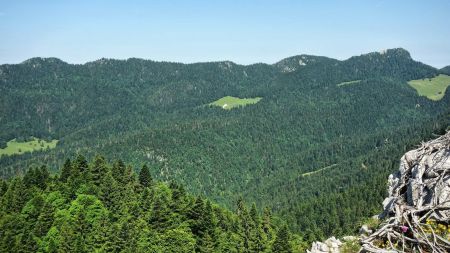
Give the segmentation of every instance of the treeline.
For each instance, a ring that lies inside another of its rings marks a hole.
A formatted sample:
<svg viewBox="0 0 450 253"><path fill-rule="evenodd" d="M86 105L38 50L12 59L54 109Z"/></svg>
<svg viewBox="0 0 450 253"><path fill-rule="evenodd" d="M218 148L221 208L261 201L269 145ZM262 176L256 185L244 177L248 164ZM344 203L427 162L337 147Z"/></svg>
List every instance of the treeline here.
<svg viewBox="0 0 450 253"><path fill-rule="evenodd" d="M59 175L51 175L45 166L29 169L23 177L16 177L7 181L0 181L0 252L201 252L304 252L306 245L300 236L290 233L286 226L277 227L273 224L271 211L266 208L261 215L254 205L247 207L242 199L237 202L236 211L231 212L199 196L195 197L187 193L182 186L172 182L168 184L156 181L152 177L147 166L143 166L137 176L132 169L120 160L109 165L102 156L96 156L90 164L79 154L74 161L66 160Z"/></svg>

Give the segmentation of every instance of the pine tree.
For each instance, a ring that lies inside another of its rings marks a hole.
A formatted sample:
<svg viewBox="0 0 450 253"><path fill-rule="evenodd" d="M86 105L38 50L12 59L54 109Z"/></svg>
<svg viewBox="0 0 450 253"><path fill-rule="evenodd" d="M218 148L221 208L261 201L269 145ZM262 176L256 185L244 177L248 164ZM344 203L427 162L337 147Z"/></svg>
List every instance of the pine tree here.
<svg viewBox="0 0 450 253"><path fill-rule="evenodd" d="M170 227L172 221L171 216L171 211L169 207L170 197L170 190L164 185L158 185L158 190L155 195L153 207L151 215L150 224L152 228L158 231L161 231Z"/></svg>
<svg viewBox="0 0 450 253"><path fill-rule="evenodd" d="M67 180L68 184L68 194L70 198L76 198L75 193L79 186L83 183L87 182L88 178L88 164L84 156L80 155L78 155L73 163L72 163L70 176Z"/></svg>
<svg viewBox="0 0 450 253"><path fill-rule="evenodd" d="M191 229L193 234L198 238L201 237L206 229L203 225L204 225L201 220L205 215L205 208L203 199L201 197L197 197L192 207L188 212L187 216L189 220Z"/></svg>
<svg viewBox="0 0 450 253"><path fill-rule="evenodd" d="M0 198L5 194L8 188L8 185L4 180L0 178Z"/></svg>
<svg viewBox="0 0 450 253"><path fill-rule="evenodd" d="M80 174L83 175L88 171L88 164L86 158L82 155L78 155L75 160L72 167L74 171L74 173L70 173L75 176Z"/></svg>
<svg viewBox="0 0 450 253"><path fill-rule="evenodd" d="M172 193L171 209L176 213L180 215L182 214L188 204L188 200L186 194L186 192L183 186L177 184L173 181L172 180L168 187L171 189Z"/></svg>
<svg viewBox="0 0 450 253"><path fill-rule="evenodd" d="M260 217L257 211L255 203L253 203L250 212L250 216L252 221L251 223L250 230L249 247L251 252L264 252L267 247L267 237L263 230Z"/></svg>
<svg viewBox="0 0 450 253"><path fill-rule="evenodd" d="M142 218L146 220L149 220L151 216L151 212L153 205L153 191L149 188L147 187L142 191L140 201L140 205L142 212Z"/></svg>
<svg viewBox="0 0 450 253"><path fill-rule="evenodd" d="M274 252L281 253L292 253L292 248L290 244L290 242L289 233L286 225L285 224L278 232L276 238L272 247L272 251Z"/></svg>
<svg viewBox="0 0 450 253"><path fill-rule="evenodd" d="M152 182L152 178L150 174L149 167L148 169L147 165L144 165L141 170L139 174L139 182L142 186L147 187L149 187L150 186Z"/></svg>
<svg viewBox="0 0 450 253"><path fill-rule="evenodd" d="M112 175L117 182L121 185L127 184L126 183L126 167L122 160L118 160L113 164L112 169Z"/></svg>
<svg viewBox="0 0 450 253"><path fill-rule="evenodd" d="M101 182L99 188L99 194L100 194L99 198L108 210L112 210L117 211L119 208L119 204L117 203L121 200L118 199L118 186L116 181L113 177L111 172L107 171L105 176L101 177Z"/></svg>
<svg viewBox="0 0 450 253"><path fill-rule="evenodd" d="M17 177L12 180L9 184L8 189L4 195L1 200L1 211L5 213L16 213L20 212L25 204L28 200L28 192L26 187L24 184L22 179Z"/></svg>
<svg viewBox="0 0 450 253"><path fill-rule="evenodd" d="M23 178L23 182L24 184L27 188L31 188L33 186L37 185L37 174L38 172L36 168L31 168L27 170Z"/></svg>
<svg viewBox="0 0 450 253"><path fill-rule="evenodd" d="M108 168L105 160L103 156L97 155L94 159L93 165L91 166L90 171L90 183L94 184L96 186L100 186L103 178L104 178L109 170L109 168Z"/></svg>
<svg viewBox="0 0 450 253"><path fill-rule="evenodd" d="M24 221L22 228L27 233L21 233L18 237L19 244L18 245L18 252L35 252L38 246L34 237L33 229L37 221L42 208L44 205L44 200L41 194L37 193L31 200L27 202L21 212L21 216L23 217Z"/></svg>
<svg viewBox="0 0 450 253"><path fill-rule="evenodd" d="M72 164L70 159L68 157L65 162L61 170L61 172L59 178L60 181L65 183L71 174L72 170Z"/></svg>
<svg viewBox="0 0 450 253"><path fill-rule="evenodd" d="M238 218L238 225L239 223L238 229L239 227L238 233L243 237L244 247L245 252L247 252L250 250L251 224L252 222L249 213L245 204L242 197L241 196L238 200L237 205L237 211L236 211Z"/></svg>
<svg viewBox="0 0 450 253"><path fill-rule="evenodd" d="M34 229L34 233L36 236L41 237L45 236L51 227L54 220L54 213L55 209L51 204L47 203L45 203L42 209L37 221Z"/></svg>
<svg viewBox="0 0 450 253"><path fill-rule="evenodd" d="M215 247L215 243L218 238L216 228L217 221L216 221L212 207L210 201L207 201L205 206L204 213L200 218L199 222L203 225L200 226L204 229L203 230L197 244L197 252L214 252Z"/></svg>
<svg viewBox="0 0 450 253"><path fill-rule="evenodd" d="M264 232L266 235L267 239L269 242L272 241L275 236L274 233L271 220L272 216L270 209L267 207L265 207L263 213L262 227Z"/></svg>
<svg viewBox="0 0 450 253"><path fill-rule="evenodd" d="M48 167L44 165L39 168L41 169L37 169L36 172L37 181L36 185L42 190L46 188L48 180L49 180L50 174L47 168Z"/></svg>

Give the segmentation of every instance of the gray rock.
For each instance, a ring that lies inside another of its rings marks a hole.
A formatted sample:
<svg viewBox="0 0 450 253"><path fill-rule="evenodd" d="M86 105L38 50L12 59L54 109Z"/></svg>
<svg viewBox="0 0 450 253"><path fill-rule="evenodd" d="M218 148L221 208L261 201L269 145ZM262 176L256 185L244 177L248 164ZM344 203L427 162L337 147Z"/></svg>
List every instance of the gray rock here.
<svg viewBox="0 0 450 253"><path fill-rule="evenodd" d="M414 209L418 210L427 206L435 206L450 207L450 131L447 134L436 139L425 143L419 148L408 152L401 158L399 172L389 176L388 181L388 191L389 195L383 202L384 213L380 217L402 217L402 211L406 209ZM442 217L437 220L445 221L450 215L450 209L442 210L433 211L429 215L435 217Z"/></svg>
<svg viewBox="0 0 450 253"><path fill-rule="evenodd" d="M331 237L326 240L327 241L321 242L313 242L312 246L310 250L307 250L308 253L338 253L340 252L339 248L342 244L342 242L334 237Z"/></svg>
<svg viewBox="0 0 450 253"><path fill-rule="evenodd" d="M373 233L374 232L370 229L369 228L367 225L362 225L359 231L360 234L365 235L369 235Z"/></svg>

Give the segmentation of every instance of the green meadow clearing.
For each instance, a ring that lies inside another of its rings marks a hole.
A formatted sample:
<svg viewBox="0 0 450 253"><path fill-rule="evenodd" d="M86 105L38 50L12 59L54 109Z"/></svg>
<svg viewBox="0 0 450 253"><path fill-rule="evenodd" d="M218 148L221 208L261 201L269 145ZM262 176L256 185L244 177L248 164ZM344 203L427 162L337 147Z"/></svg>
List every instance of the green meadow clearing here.
<svg viewBox="0 0 450 253"><path fill-rule="evenodd" d="M243 99L235 97L230 96L226 96L209 104L209 105L218 106L226 110L229 110L238 107L245 106L251 104L255 104L259 102L262 98L261 97L251 98L243 98Z"/></svg>
<svg viewBox="0 0 450 253"><path fill-rule="evenodd" d="M336 85L339 87L352 84L356 84L362 81L360 80L352 80L354 81L350 81L342 82Z"/></svg>
<svg viewBox="0 0 450 253"><path fill-rule="evenodd" d="M305 177L306 176L310 176L324 170L332 168L335 166L339 165L337 164L333 164L328 166L327 166L323 168L313 171L305 173L304 172L301 176Z"/></svg>
<svg viewBox="0 0 450 253"><path fill-rule="evenodd" d="M25 142L17 142L16 139L10 140L12 141L7 142L7 147L2 149L0 149L0 156L5 155L22 154L26 152L30 152L48 149L52 149L56 147L58 140L53 140L49 142L36 138L33 137L33 140Z"/></svg>
<svg viewBox="0 0 450 253"><path fill-rule="evenodd" d="M408 84L417 90L418 94L421 96L425 96L429 99L436 101L437 101L443 98L445 94L446 89L450 84L450 76L442 74L430 79L429 78L409 81Z"/></svg>

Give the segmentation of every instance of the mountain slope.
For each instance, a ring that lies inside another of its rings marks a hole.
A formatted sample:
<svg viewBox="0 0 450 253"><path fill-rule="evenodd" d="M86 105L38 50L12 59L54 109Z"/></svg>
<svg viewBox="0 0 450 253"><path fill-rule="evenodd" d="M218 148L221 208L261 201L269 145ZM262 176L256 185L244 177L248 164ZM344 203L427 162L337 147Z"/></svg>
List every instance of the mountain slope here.
<svg viewBox="0 0 450 253"><path fill-rule="evenodd" d="M410 145L406 133L424 138L446 127L450 99L448 93L442 100L435 102L419 96L406 81L438 75L439 70L413 60L405 49L392 49L382 53L371 53L340 61L324 57L302 55L285 59L273 65L259 64L244 66L228 62L188 64L157 62L138 59L119 60L103 59L82 65L71 65L55 59L32 59L21 64L0 66L1 107L0 112L0 141L6 142L14 138L36 137L61 140L55 150L0 158L2 176L6 177L17 173L29 165L44 162L55 168L69 155L82 152L91 156L100 152L110 159L120 157L136 166L148 162L153 175L162 180L178 180L191 192L201 193L230 207L241 196L262 206L269 206L278 213L282 213L298 231L312 230L314 235L321 236L343 227L337 234L350 230L360 217L367 217L378 207L369 200L382 198L384 185L378 185L395 166L397 150L402 150ZM262 97L257 104L230 110L205 105L226 96L245 98ZM318 196L321 201L333 200L348 203L345 214L338 213L338 206L332 203L325 212L335 216L334 220L320 219L312 208ZM332 168L303 178L304 173L320 170L334 164ZM355 189L372 194L366 197L359 196ZM362 207L351 205L352 200L358 200ZM349 85L337 86L342 82L358 81ZM365 191L373 186L376 191Z"/></svg>
<svg viewBox="0 0 450 253"><path fill-rule="evenodd" d="M440 69L440 72L445 74L450 75L450 66L446 66L446 67Z"/></svg>

